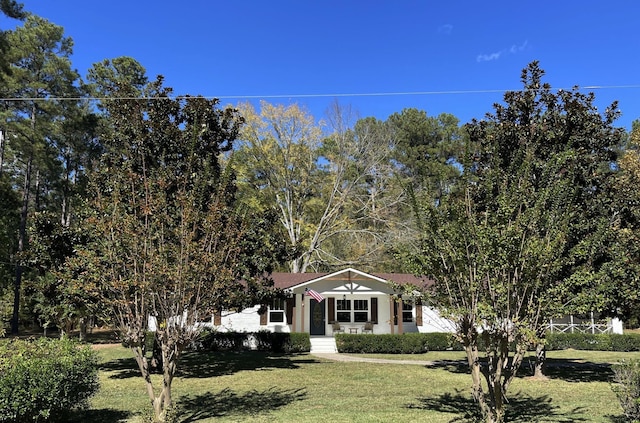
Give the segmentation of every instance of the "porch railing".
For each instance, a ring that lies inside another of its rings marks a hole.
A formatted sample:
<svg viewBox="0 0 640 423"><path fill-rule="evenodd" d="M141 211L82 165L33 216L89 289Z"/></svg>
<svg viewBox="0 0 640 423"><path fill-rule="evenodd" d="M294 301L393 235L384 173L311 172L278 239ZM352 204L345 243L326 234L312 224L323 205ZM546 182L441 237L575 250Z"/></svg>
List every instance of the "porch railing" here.
<svg viewBox="0 0 640 423"><path fill-rule="evenodd" d="M581 319L576 319L572 315L567 318L555 321L551 318L548 327L551 332L574 333L589 333L593 334L606 333L613 333L613 327L611 319L604 321L595 319L592 312L589 320Z"/></svg>

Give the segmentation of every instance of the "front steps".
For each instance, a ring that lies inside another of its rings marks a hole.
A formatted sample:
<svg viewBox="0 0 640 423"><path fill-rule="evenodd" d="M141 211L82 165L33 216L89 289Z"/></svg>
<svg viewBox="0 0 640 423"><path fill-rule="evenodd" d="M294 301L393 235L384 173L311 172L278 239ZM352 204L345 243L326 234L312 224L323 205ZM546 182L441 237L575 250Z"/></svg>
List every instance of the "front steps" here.
<svg viewBox="0 0 640 423"><path fill-rule="evenodd" d="M310 337L311 343L311 348L310 353L314 354L315 353L337 353L337 349L335 340L333 336L321 336L317 337Z"/></svg>

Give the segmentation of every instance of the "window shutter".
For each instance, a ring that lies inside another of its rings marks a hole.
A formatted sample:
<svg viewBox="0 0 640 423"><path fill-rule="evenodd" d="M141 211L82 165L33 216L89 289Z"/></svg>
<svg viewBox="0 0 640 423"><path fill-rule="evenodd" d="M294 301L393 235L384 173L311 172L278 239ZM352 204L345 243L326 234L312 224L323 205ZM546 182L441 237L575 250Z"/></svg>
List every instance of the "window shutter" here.
<svg viewBox="0 0 640 423"><path fill-rule="evenodd" d="M393 302L393 326L398 325L398 302L397 302L394 297L392 300Z"/></svg>
<svg viewBox="0 0 640 423"><path fill-rule="evenodd" d="M220 326L221 324L221 311L216 311L214 314L214 322L213 322L215 326Z"/></svg>
<svg viewBox="0 0 640 423"><path fill-rule="evenodd" d="M295 296L294 298L287 298L286 301L286 316L287 324L292 324L293 322L293 312L295 300Z"/></svg>
<svg viewBox="0 0 640 423"><path fill-rule="evenodd" d="M333 322L335 319L335 298L333 297L329 297L328 300L328 319L329 323Z"/></svg>
<svg viewBox="0 0 640 423"><path fill-rule="evenodd" d="M268 308L266 307L264 307L264 309L263 313L260 314L260 325L262 326L267 325L268 312Z"/></svg>
<svg viewBox="0 0 640 423"><path fill-rule="evenodd" d="M422 302L419 298L415 303L416 311L416 325L418 326L422 326L423 324L423 315Z"/></svg>
<svg viewBox="0 0 640 423"><path fill-rule="evenodd" d="M378 323L378 298L376 297L372 297L371 300L371 321L376 324Z"/></svg>

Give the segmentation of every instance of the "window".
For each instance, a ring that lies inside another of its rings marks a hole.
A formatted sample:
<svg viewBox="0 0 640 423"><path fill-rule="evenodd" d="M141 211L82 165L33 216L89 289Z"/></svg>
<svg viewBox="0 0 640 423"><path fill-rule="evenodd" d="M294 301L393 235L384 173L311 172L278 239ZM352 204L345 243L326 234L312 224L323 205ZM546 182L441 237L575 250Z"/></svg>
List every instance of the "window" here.
<svg viewBox="0 0 640 423"><path fill-rule="evenodd" d="M351 322L351 300L337 300L336 303L336 320L339 322Z"/></svg>
<svg viewBox="0 0 640 423"><path fill-rule="evenodd" d="M369 300L365 299L350 300L344 299L342 300L336 300L336 321L346 323L352 322L359 323L363 323L369 321Z"/></svg>
<svg viewBox="0 0 640 423"><path fill-rule="evenodd" d="M368 300L354 300L354 322L368 322Z"/></svg>
<svg viewBox="0 0 640 423"><path fill-rule="evenodd" d="M269 321L272 323L283 323L285 320L285 300L281 298L275 298L272 303L269 312Z"/></svg>
<svg viewBox="0 0 640 423"><path fill-rule="evenodd" d="M413 303L408 301L403 301L402 306L402 319L403 323L409 323L413 322Z"/></svg>

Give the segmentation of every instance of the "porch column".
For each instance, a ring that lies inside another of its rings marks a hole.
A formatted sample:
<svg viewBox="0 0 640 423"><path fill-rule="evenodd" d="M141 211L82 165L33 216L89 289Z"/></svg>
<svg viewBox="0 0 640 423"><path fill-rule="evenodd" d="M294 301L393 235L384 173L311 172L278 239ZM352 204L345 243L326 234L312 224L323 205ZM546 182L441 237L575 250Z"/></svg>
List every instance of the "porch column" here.
<svg viewBox="0 0 640 423"><path fill-rule="evenodd" d="M304 317L305 313L304 302L304 293L302 293L301 296L301 308L300 306L301 312L301 326L300 331L303 332L305 331L305 325L304 321L305 321Z"/></svg>
<svg viewBox="0 0 640 423"><path fill-rule="evenodd" d="M389 297L390 301L389 300L390 308L390 330L391 334L394 334L395 330L394 325L394 300L392 296Z"/></svg>

